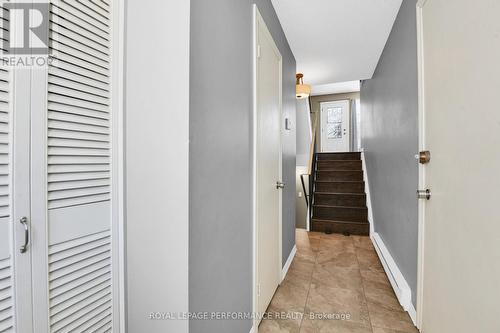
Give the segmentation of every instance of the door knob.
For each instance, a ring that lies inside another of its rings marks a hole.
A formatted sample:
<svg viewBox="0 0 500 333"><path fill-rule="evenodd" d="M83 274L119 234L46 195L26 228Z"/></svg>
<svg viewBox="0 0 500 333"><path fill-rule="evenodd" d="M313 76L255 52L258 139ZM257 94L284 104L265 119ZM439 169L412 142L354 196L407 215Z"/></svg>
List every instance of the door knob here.
<svg viewBox="0 0 500 333"><path fill-rule="evenodd" d="M285 187L285 183L278 181L276 183L276 188L279 189L284 189Z"/></svg>
<svg viewBox="0 0 500 333"><path fill-rule="evenodd" d="M430 200L431 196L431 191L428 189L424 189L426 190L417 190L417 195L418 199L423 199Z"/></svg>
<svg viewBox="0 0 500 333"><path fill-rule="evenodd" d="M431 158L431 156L430 151L420 151L419 154L415 155L415 158L418 160L420 164L426 164L430 162Z"/></svg>

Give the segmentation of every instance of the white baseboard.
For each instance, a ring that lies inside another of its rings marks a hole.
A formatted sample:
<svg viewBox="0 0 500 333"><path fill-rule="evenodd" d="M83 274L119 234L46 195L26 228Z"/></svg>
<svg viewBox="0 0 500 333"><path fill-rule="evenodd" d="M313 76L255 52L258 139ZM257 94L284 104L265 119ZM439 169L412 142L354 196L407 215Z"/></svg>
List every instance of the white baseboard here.
<svg viewBox="0 0 500 333"><path fill-rule="evenodd" d="M308 206L307 210L306 225L306 229L308 232L311 231L310 228L310 209Z"/></svg>
<svg viewBox="0 0 500 333"><path fill-rule="evenodd" d="M361 148L361 155L363 174L363 179L365 183L366 202L368 210L368 217L370 228L370 234L373 234L375 229L375 224L374 220L373 215L371 196L368 178L364 148Z"/></svg>
<svg viewBox="0 0 500 333"><path fill-rule="evenodd" d="M297 251L297 249L296 245L294 245L286 262L283 268L282 269L281 280L282 282L285 277L294 258Z"/></svg>
<svg viewBox="0 0 500 333"><path fill-rule="evenodd" d="M403 309L408 312L414 324L416 325L416 312L411 299L412 295L411 289L400 270L384 243L382 239L378 233L374 232L370 236L377 253L380 259L393 289Z"/></svg>
<svg viewBox="0 0 500 333"><path fill-rule="evenodd" d="M416 327L418 327L417 322L417 315L415 307L414 308L413 303L410 302L410 307L407 311L413 323Z"/></svg>

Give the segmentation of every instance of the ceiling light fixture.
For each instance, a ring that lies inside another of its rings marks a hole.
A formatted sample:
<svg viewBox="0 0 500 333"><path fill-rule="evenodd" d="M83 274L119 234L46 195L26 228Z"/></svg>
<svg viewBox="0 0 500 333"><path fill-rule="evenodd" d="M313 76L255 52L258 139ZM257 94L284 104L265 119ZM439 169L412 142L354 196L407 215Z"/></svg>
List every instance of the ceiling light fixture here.
<svg viewBox="0 0 500 333"><path fill-rule="evenodd" d="M297 73L296 76L296 98L299 99L303 99L309 97L309 96L311 92L311 86L303 83L303 74L301 73Z"/></svg>

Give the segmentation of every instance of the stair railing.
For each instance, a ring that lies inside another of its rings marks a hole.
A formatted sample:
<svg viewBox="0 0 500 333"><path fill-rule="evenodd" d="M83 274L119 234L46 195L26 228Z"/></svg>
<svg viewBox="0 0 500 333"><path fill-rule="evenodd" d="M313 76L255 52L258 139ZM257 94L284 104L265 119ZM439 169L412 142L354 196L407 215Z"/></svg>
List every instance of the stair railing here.
<svg viewBox="0 0 500 333"><path fill-rule="evenodd" d="M318 123L318 118L317 114L314 121L314 125L312 131L312 139L310 144L309 153L308 169L306 173L300 175L302 187L306 204L308 212L310 219L312 215L312 210L314 183L314 172L316 165L316 156L317 152L316 145L316 135ZM304 177L308 176L308 189L306 189Z"/></svg>

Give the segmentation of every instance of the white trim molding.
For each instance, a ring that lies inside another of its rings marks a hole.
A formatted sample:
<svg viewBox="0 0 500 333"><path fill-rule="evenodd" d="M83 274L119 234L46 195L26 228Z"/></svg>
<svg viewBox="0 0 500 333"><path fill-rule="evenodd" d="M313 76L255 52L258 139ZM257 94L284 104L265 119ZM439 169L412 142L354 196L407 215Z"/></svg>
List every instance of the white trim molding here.
<svg viewBox="0 0 500 333"><path fill-rule="evenodd" d="M424 51L423 28L423 8L428 0L419 0L416 7L417 35L418 65L418 117L419 151L426 151L425 132L425 114L424 110L425 94L423 82L424 82ZM425 241L424 237L425 227L425 203L421 200L418 201L418 246L417 291L417 296L416 326L421 330L423 321L423 301L424 279L424 249ZM418 170L419 176L418 183L419 189L425 188L425 165L419 164Z"/></svg>
<svg viewBox="0 0 500 333"><path fill-rule="evenodd" d="M370 235L370 236L376 251L384 268L386 274L397 297L399 302L404 310L408 312L414 324L416 325L416 311L412 302L412 291L410 287L396 263L388 250L379 234L375 232Z"/></svg>
<svg viewBox="0 0 500 333"><path fill-rule="evenodd" d="M368 178L367 168L365 155L364 148L361 148L361 159L362 161L363 179L365 183L366 202L368 210L368 217L370 228L370 234L371 236L374 232L375 228L375 223L374 221L372 205L371 196Z"/></svg>
<svg viewBox="0 0 500 333"><path fill-rule="evenodd" d="M297 249L296 245L294 245L286 262L282 269L281 280L282 282L286 276L287 273L295 256L297 251Z"/></svg>

